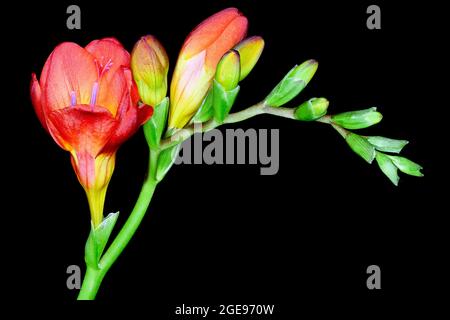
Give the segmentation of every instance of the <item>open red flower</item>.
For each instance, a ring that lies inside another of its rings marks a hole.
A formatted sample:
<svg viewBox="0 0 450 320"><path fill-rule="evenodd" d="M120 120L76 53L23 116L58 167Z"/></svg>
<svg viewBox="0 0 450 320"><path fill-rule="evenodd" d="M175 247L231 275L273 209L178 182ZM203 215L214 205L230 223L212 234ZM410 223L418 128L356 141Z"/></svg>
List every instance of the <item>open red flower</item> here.
<svg viewBox="0 0 450 320"><path fill-rule="evenodd" d="M70 152L73 166L78 178L88 197L93 225L97 226L103 219L103 207L107 187L114 169L116 151L123 142L136 132L140 125L150 118L153 111L152 106L138 106L139 97L130 70L130 55L116 39L106 38L93 41L83 48L74 43L65 42L57 46L47 60L41 73L40 82L32 73L31 90L31 98L39 120L60 147Z"/></svg>

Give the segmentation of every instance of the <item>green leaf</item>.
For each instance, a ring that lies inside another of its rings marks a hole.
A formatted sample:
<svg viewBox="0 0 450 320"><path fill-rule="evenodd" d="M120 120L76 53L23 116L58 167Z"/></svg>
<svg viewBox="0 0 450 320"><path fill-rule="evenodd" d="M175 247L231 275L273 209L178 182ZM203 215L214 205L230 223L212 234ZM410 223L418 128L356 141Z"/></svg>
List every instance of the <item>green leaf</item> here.
<svg viewBox="0 0 450 320"><path fill-rule="evenodd" d="M368 109L348 112L338 114L331 117L332 122L344 128L349 129L359 129L366 128L378 123L382 120L382 114L376 111L377 109L374 107Z"/></svg>
<svg viewBox="0 0 450 320"><path fill-rule="evenodd" d="M212 87L208 92L201 105L195 116L193 118L191 122L196 123L202 123L208 121L212 118L214 114L212 106L213 104L213 98Z"/></svg>
<svg viewBox="0 0 450 320"><path fill-rule="evenodd" d="M218 82L215 79L213 82L213 102L214 118L218 123L222 123L228 115L240 89L239 85L233 89L228 91Z"/></svg>
<svg viewBox="0 0 450 320"><path fill-rule="evenodd" d="M424 176L423 175L419 170L424 169L420 165L406 158L399 156L393 156L389 155L389 157L397 168L404 173L410 175L420 177Z"/></svg>
<svg viewBox="0 0 450 320"><path fill-rule="evenodd" d="M399 153L403 148L405 145L409 143L407 140L400 140L387 138L379 136L370 136L372 137L367 137L367 139L377 150L385 152Z"/></svg>
<svg viewBox="0 0 450 320"><path fill-rule="evenodd" d="M85 260L88 265L93 268L98 269L98 265L99 261L107 243L111 233L118 218L119 212L114 212L116 213L111 213L106 217L103 220L95 229L91 223L91 231L87 240L85 248Z"/></svg>
<svg viewBox="0 0 450 320"><path fill-rule="evenodd" d="M397 168L388 156L380 152L376 152L376 160L382 172L389 178L392 183L396 186L398 185L399 177L397 173Z"/></svg>
<svg viewBox="0 0 450 320"><path fill-rule="evenodd" d="M159 155L157 164L157 168L156 177L157 181L161 181L164 177L175 161L178 155L181 144L182 143L179 143L175 145L162 151Z"/></svg>
<svg viewBox="0 0 450 320"><path fill-rule="evenodd" d="M143 127L145 136L148 144L149 144L150 148L155 149L159 147L159 144L166 125L169 107L169 98L167 97L161 101L161 103L154 107L154 111L152 117L145 123Z"/></svg>
<svg viewBox="0 0 450 320"><path fill-rule="evenodd" d="M354 152L360 156L369 163L372 163L375 157L375 148L364 138L359 135L350 132L346 137L346 141L350 147Z"/></svg>
<svg viewBox="0 0 450 320"><path fill-rule="evenodd" d="M267 106L276 107L282 106L297 96L306 86L312 78L315 73L317 69L318 65L317 61L313 60L309 60L302 63L302 64L291 69L281 81L271 92L266 98L264 102Z"/></svg>

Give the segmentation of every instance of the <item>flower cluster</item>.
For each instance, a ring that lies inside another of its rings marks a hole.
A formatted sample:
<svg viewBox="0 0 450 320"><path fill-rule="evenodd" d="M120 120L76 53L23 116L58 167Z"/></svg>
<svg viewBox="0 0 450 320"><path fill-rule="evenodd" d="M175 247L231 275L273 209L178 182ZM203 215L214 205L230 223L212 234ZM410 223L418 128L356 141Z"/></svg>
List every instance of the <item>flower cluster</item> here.
<svg viewBox="0 0 450 320"><path fill-rule="evenodd" d="M93 41L83 48L74 43L65 42L57 46L46 61L39 80L32 73L31 96L34 108L42 125L60 147L69 152L75 172L87 195L90 207L92 224L97 227L102 221L106 190L114 169L116 153L121 144L136 132L152 115L153 111L165 99L168 90L167 79L169 67L168 57L161 43L153 35L146 35L138 41L130 55L115 38L107 38ZM247 19L236 8L228 8L210 17L193 30L182 46L170 85L170 107L168 119L168 131L172 132L185 126L197 112L212 86L214 78L227 90L235 89L238 82L246 77L258 60L264 45L262 38L252 37L242 41L247 31ZM165 123L158 123L161 134Z"/></svg>

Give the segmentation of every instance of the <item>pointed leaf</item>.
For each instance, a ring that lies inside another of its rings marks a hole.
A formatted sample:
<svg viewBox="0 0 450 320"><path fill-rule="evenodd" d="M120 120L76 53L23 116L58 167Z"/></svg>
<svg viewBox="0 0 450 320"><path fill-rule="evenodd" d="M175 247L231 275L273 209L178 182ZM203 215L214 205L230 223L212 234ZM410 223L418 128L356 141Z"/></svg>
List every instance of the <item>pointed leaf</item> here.
<svg viewBox="0 0 450 320"><path fill-rule="evenodd" d="M181 143L177 144L160 152L158 159L156 177L157 181L161 181L164 177L175 161L177 156L178 156Z"/></svg>
<svg viewBox="0 0 450 320"><path fill-rule="evenodd" d="M85 248L85 260L86 264L92 268L97 269L99 269L98 266L99 259L97 245L98 247L97 242L95 238L95 233L93 225L91 221L91 230L86 243Z"/></svg>
<svg viewBox="0 0 450 320"><path fill-rule="evenodd" d="M196 114L193 118L191 122L194 123L202 123L208 121L212 118L214 114L212 106L213 106L213 97L212 88L211 88L202 103L199 109Z"/></svg>
<svg viewBox="0 0 450 320"><path fill-rule="evenodd" d="M167 97L160 102L154 109L154 112L152 117L144 124L144 132L145 136L150 148L154 149L158 148L161 138L165 128L168 114L169 106L169 98Z"/></svg>
<svg viewBox="0 0 450 320"><path fill-rule="evenodd" d="M214 118L218 123L222 123L229 113L233 105L239 91L240 87L238 86L233 89L229 91L225 90L223 86L218 82L214 79L213 86L213 102Z"/></svg>
<svg viewBox="0 0 450 320"><path fill-rule="evenodd" d="M111 233L118 218L119 212L114 212L116 213L111 213L106 217L103 220L95 229L91 223L91 231L88 238L86 245L85 252L85 259L87 264L92 267L98 269L98 263L107 243Z"/></svg>

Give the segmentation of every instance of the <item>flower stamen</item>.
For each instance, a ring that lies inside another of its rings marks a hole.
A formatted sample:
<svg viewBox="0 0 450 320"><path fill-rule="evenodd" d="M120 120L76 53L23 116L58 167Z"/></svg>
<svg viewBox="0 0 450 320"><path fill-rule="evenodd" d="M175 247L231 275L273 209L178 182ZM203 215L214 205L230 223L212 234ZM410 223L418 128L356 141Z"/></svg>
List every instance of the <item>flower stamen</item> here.
<svg viewBox="0 0 450 320"><path fill-rule="evenodd" d="M71 106L77 105L76 104L76 95L75 91L71 91L70 95L71 99Z"/></svg>
<svg viewBox="0 0 450 320"><path fill-rule="evenodd" d="M95 105L97 100L98 91L99 87L98 82L95 82L93 86L91 96L90 105Z"/></svg>

